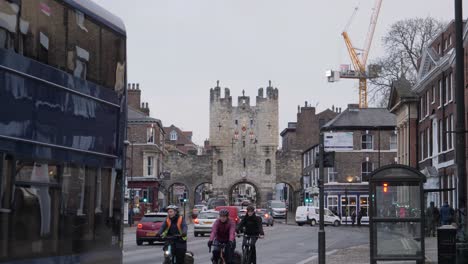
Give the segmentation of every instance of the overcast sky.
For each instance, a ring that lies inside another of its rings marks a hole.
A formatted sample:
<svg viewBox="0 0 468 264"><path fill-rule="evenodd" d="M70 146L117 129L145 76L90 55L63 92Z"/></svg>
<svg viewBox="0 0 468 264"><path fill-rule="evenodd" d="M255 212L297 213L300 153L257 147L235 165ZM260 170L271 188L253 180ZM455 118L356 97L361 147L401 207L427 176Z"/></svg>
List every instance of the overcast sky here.
<svg viewBox="0 0 468 264"><path fill-rule="evenodd" d="M374 0L174 0L94 0L98 3L123 19L127 30L128 81L141 83L143 101L149 102L152 117L161 119L164 126L175 125L194 132L194 141L200 145L209 135L209 89L215 86L216 80L220 80L221 87L229 87L235 103L243 88L248 96L255 97L258 88L267 86L269 80L279 89L280 109L280 130L286 127L288 121L296 121L297 105L303 105L306 100L315 105L320 111L333 105L346 108L347 103L358 103L357 80L342 80L338 83L327 83L324 71L351 63L341 34L356 5L359 9L348 31L355 47L362 47L368 28ZM405 18L431 16L447 22L454 18L453 0L383 0L373 44L370 51L369 62L385 53L380 40L392 23ZM468 1L464 1L464 18L468 7Z"/></svg>

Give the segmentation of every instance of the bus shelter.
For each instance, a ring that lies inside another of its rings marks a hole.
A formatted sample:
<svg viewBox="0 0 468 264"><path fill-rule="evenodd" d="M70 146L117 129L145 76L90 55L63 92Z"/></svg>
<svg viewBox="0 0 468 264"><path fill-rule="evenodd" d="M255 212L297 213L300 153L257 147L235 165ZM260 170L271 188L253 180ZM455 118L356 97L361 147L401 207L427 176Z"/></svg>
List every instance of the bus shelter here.
<svg viewBox="0 0 468 264"><path fill-rule="evenodd" d="M402 165L389 165L381 168L373 172L370 176L369 184L370 206L370 263L374 264L378 261L401 261L414 260L417 264L424 263L425 258L424 237L424 194L423 185L426 179L424 175L413 168Z"/></svg>

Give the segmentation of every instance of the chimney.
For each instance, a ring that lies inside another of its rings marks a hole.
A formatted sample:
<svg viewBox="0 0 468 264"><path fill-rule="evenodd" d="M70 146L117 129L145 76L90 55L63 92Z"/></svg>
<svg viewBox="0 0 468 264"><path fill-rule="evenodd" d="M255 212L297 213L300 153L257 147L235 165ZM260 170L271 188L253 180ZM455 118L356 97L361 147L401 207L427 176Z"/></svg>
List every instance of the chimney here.
<svg viewBox="0 0 468 264"><path fill-rule="evenodd" d="M141 101L141 90L137 89L135 89L135 83L131 83L133 84L128 84L129 89L127 91L128 96L127 100L128 106L136 110L138 110L140 109ZM139 87L139 86L140 85L136 86Z"/></svg>
<svg viewBox="0 0 468 264"><path fill-rule="evenodd" d="M147 116L149 116L150 111L149 108L148 103L143 102L140 111L146 115Z"/></svg>
<svg viewBox="0 0 468 264"><path fill-rule="evenodd" d="M335 107L336 106L332 105L332 111L335 112Z"/></svg>

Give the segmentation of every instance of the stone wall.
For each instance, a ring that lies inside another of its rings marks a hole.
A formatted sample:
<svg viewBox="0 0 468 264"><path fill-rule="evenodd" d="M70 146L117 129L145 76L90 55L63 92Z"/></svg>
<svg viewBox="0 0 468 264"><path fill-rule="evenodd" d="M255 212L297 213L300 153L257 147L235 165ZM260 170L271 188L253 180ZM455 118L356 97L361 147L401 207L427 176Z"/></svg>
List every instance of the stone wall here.
<svg viewBox="0 0 468 264"><path fill-rule="evenodd" d="M188 190L188 197L190 205L193 206L194 200L194 193L197 186L204 183L212 183L212 157L209 155L203 155L199 156L190 154L186 155L176 151L170 151L164 160L165 170L171 173L169 179L164 178L163 183L166 192L171 185L177 183L184 184Z"/></svg>

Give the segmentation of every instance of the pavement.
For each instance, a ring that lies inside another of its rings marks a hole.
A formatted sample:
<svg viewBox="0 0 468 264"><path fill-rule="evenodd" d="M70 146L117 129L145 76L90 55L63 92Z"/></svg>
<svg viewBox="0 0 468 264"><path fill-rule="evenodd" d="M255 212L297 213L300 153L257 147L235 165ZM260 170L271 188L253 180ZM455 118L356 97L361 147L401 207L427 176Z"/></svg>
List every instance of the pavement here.
<svg viewBox="0 0 468 264"><path fill-rule="evenodd" d="M361 245L338 250L331 250L326 253L326 264L340 264L344 263L349 264L361 264L370 262L370 246L368 243ZM426 253L425 251L426 259L426 264L437 263L437 238L431 237L430 238L426 237L425 240ZM304 264L318 264L318 259L319 258L315 257L307 262L302 263ZM415 263L414 261L410 261L406 262L398 261L400 262L381 262L384 263Z"/></svg>

